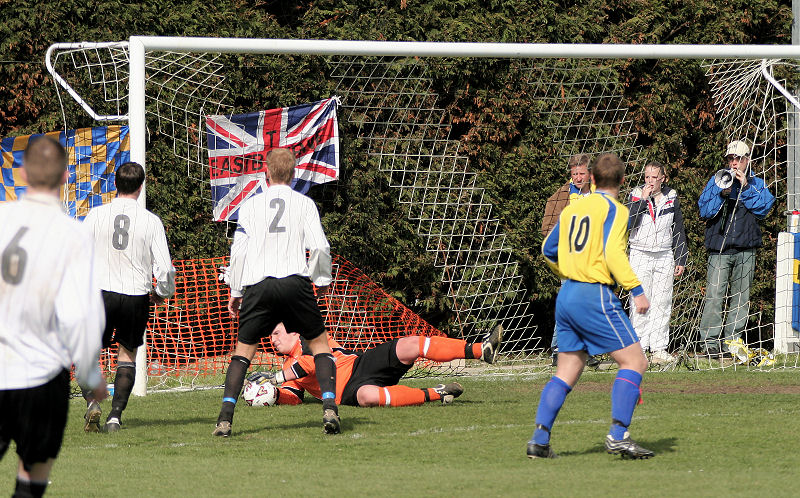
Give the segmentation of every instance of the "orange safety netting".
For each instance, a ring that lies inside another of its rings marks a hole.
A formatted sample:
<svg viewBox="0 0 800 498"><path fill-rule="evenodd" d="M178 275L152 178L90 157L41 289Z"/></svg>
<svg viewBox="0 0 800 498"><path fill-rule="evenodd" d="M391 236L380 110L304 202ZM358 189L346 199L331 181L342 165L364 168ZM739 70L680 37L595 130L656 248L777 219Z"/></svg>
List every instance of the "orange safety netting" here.
<svg viewBox="0 0 800 498"><path fill-rule="evenodd" d="M225 372L236 342L238 320L228 313L229 287L219 279L220 268L228 264L228 257L206 259L173 261L177 271L175 296L155 308L151 315L147 340L148 374L156 376L162 375L172 376L221 374ZM325 319L328 333L346 349L364 350L395 338L410 335L444 335L378 286L361 271L346 259L333 255L333 282L319 303ZM254 366L280 367L281 361L266 337L260 344L259 352L252 362ZM115 353L105 350L101 360L107 370L114 370ZM417 365L425 368L433 364Z"/></svg>

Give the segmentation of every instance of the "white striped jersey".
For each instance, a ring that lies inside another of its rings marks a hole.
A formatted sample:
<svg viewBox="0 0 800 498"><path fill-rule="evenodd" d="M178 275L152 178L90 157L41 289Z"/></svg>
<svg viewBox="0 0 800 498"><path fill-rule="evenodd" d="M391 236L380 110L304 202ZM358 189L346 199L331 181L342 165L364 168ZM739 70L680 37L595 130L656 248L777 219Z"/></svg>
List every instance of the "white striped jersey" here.
<svg viewBox="0 0 800 498"><path fill-rule="evenodd" d="M93 242L91 236L80 224L66 215L58 199L49 195L29 193L21 201L0 203L0 389L20 389L40 386L50 381L64 368L69 369L74 363L76 379L82 386L93 389L100 385L102 378L98 363L105 317L101 294L94 281Z"/></svg>
<svg viewBox="0 0 800 498"><path fill-rule="evenodd" d="M329 244L322 228L317 207L310 198L293 190L287 185L276 184L267 188L265 192L248 199L240 208L238 223L231 251L229 283L232 297L241 297L243 288L257 283L268 277L281 278L295 274L308 277L318 286L328 286L331 282L331 260ZM306 259L306 249L310 253Z"/></svg>
<svg viewBox="0 0 800 498"><path fill-rule="evenodd" d="M157 282L155 292L162 297L171 297L175 291L175 269L172 265L162 222L159 217L140 206L135 199L117 197L110 203L93 208L85 218L84 223L92 233L96 244L97 278L101 289L127 295L141 295L149 293L152 289L152 277L155 276Z"/></svg>

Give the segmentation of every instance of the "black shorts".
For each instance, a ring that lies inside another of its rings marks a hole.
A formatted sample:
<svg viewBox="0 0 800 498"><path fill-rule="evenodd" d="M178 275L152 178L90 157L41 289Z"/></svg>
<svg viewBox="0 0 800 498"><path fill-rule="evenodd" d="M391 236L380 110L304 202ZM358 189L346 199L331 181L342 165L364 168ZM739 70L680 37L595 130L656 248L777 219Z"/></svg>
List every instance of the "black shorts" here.
<svg viewBox="0 0 800 498"><path fill-rule="evenodd" d="M395 339L365 351L354 363L352 374L343 390L341 400L341 405L358 406L357 395L358 389L365 385L372 385L383 387L397 385L400 380L414 364L404 364L397 358L396 346L399 339Z"/></svg>
<svg viewBox="0 0 800 498"><path fill-rule="evenodd" d="M23 463L25 470L29 471L34 463L43 463L50 458L56 458L60 450L67 420L70 378L68 371L64 370L52 380L40 386L24 389L0 390L0 458L1 460L11 440L16 441L16 451Z"/></svg>
<svg viewBox="0 0 800 498"><path fill-rule="evenodd" d="M288 332L297 332L307 340L312 340L325 332L324 320L319 309L311 281L306 277L292 275L284 278L269 277L245 290L240 309L238 336L238 341L250 345L257 344L261 338L269 336L278 323L283 322Z"/></svg>
<svg viewBox="0 0 800 498"><path fill-rule="evenodd" d="M132 352L144 343L144 336L150 313L150 304L149 295L129 295L103 290L102 293L106 317L106 324L103 336L102 343L104 348L111 347L112 341L116 342Z"/></svg>

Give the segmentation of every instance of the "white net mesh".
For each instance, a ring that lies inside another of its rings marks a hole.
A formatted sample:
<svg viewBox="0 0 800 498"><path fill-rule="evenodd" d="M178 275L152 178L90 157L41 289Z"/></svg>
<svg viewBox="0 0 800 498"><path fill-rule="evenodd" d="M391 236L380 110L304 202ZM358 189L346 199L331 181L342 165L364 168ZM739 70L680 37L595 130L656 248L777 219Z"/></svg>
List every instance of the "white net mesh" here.
<svg viewBox="0 0 800 498"><path fill-rule="evenodd" d="M552 314L553 310L531 310L519 266L494 208L458 139L452 136L451 119L436 90L437 69L448 64L413 57L377 58L343 56L325 59L342 101L340 123L357 131L354 137L375 166L385 173L408 219L412 221L437 267L452 304L454 319L448 333L473 341L497 321L503 322L508 334L500 366L491 367L494 371L537 372L549 367L549 332L539 331L532 325L534 312ZM617 153L626 164L627 186L643 185L645 162L659 158L647 157L639 145L624 97L617 68L603 61L567 59L512 62L508 66L523 75L541 109L532 119L544 119L552 134L557 156L565 161L574 154ZM230 113L222 66L214 54L147 53L147 111L159 121L159 131L173 138L175 156L185 158L188 175L197 180L199 189L208 188L208 163L202 131L205 115ZM743 139L752 146L752 168L776 197L785 184L787 118L786 100L760 73L765 66L771 75L786 63L779 61L713 61L706 66L719 118L729 139ZM775 325L761 322L762 310L752 306L743 309L742 346L733 345L733 352L741 352L741 361L695 356L707 289L706 266L693 265L691 257L683 273L675 278L665 312L669 328L669 359L653 361L666 370L683 365L693 368L771 368L798 365L798 353L766 356L773 351ZM90 89L80 93L110 106L109 114L123 113L127 89L127 55L124 47L71 50L58 54L61 74L73 76ZM764 251L776 251L776 234L766 234ZM775 280L775 274L755 276L762 280ZM730 308L730 294L726 290L724 307ZM685 206L697 199L681 198ZM627 200L630 190L626 187L621 196Z"/></svg>

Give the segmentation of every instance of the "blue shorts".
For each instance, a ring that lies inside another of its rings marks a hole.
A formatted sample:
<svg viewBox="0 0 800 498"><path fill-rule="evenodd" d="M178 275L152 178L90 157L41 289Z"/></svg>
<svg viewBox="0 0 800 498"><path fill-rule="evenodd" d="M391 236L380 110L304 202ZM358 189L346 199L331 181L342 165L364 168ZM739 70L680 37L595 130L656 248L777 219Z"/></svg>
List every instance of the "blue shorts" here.
<svg viewBox="0 0 800 498"><path fill-rule="evenodd" d="M566 280L559 291L556 302L556 329L559 351L565 352L586 350L590 355L597 355L622 349L640 341L619 299L613 292L610 286L603 284Z"/></svg>

